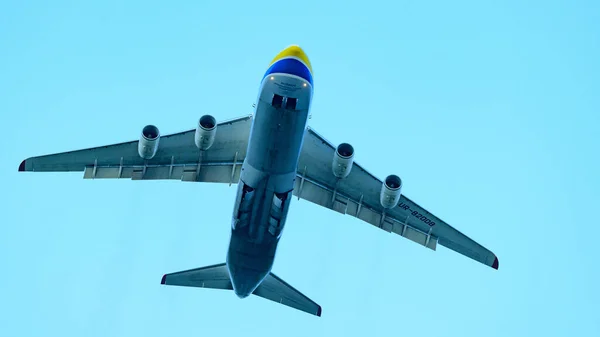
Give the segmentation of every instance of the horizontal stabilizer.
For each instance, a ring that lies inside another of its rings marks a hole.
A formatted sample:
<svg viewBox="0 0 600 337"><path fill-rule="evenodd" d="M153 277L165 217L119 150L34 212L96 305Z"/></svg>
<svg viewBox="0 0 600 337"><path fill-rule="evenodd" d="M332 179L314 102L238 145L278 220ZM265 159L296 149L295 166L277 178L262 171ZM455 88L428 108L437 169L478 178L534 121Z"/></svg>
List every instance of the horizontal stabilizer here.
<svg viewBox="0 0 600 337"><path fill-rule="evenodd" d="M253 294L294 308L321 317L322 307L300 292L272 273L270 273L257 288L253 293Z"/></svg>
<svg viewBox="0 0 600 337"><path fill-rule="evenodd" d="M233 290L232 284L226 263L203 267L164 275L160 284L169 285L207 288ZM271 272L265 278L252 294L314 315L321 316L321 307L316 303L282 280Z"/></svg>
<svg viewBox="0 0 600 337"><path fill-rule="evenodd" d="M218 289L234 290L230 280L229 273L226 264L223 263L214 265L167 274L162 277L161 284L170 285L207 288Z"/></svg>

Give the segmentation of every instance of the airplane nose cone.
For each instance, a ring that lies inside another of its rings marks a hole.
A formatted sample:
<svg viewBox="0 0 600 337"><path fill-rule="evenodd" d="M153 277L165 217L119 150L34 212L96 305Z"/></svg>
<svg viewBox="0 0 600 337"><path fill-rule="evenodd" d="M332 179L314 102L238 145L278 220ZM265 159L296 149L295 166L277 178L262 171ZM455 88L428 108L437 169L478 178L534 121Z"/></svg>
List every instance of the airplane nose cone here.
<svg viewBox="0 0 600 337"><path fill-rule="evenodd" d="M283 50L283 53L287 54L287 55L296 57L302 59L308 59L307 55L301 47L297 45L292 45Z"/></svg>
<svg viewBox="0 0 600 337"><path fill-rule="evenodd" d="M301 47L297 45L291 45L283 50L275 57L271 63L272 63L280 59L287 57L294 57L304 62L311 72L312 74L312 67L309 59L307 55Z"/></svg>

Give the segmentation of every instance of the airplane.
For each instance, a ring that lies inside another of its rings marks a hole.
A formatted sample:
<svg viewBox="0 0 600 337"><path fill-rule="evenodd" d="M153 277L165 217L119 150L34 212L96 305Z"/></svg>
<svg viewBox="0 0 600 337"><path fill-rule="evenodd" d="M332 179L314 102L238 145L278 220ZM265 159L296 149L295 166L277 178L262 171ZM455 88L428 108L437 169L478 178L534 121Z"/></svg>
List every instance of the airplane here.
<svg viewBox="0 0 600 337"><path fill-rule="evenodd" d="M340 213L350 215L387 232L397 234L434 251L439 244L497 270L500 264L496 255L423 208L402 193L402 179L397 175L391 174L381 180L354 161L354 147L348 143L332 144L308 125L313 89L313 70L307 54L296 44L281 51L271 62L261 81L253 114L217 123L215 117L208 114L201 116L195 129L162 136L155 124L143 127L139 140L73 151L28 158L20 164L18 171L45 172L83 172L83 179L120 179L145 180L170 179L191 182L237 184L237 193L233 209L230 239L225 263L166 274L160 279L163 285L197 287L232 290L240 298L256 295L320 317L322 312L321 306L271 272L280 238L286 223L288 212L293 198L303 199Z"/></svg>

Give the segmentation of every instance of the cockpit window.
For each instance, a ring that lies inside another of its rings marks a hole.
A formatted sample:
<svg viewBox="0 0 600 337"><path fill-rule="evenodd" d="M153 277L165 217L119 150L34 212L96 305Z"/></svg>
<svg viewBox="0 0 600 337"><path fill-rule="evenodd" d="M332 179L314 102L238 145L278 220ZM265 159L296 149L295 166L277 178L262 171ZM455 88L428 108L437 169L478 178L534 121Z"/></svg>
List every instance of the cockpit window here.
<svg viewBox="0 0 600 337"><path fill-rule="evenodd" d="M272 102L272 106L276 107L277 108L281 108L282 106L283 100L283 96L282 96L275 94L273 96Z"/></svg>
<svg viewBox="0 0 600 337"><path fill-rule="evenodd" d="M286 109L288 109L295 110L296 108L297 102L297 98L294 98L288 97L286 101Z"/></svg>

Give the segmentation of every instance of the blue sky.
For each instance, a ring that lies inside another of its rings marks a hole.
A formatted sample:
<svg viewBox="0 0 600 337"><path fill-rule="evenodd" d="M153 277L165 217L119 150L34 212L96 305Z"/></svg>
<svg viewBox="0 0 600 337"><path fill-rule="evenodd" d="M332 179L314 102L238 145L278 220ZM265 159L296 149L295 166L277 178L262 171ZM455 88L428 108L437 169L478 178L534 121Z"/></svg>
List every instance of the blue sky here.
<svg viewBox="0 0 600 337"><path fill-rule="evenodd" d="M0 182L2 193L0 239L0 336L167 336L213 334L255 336L532 336L600 335L598 249L599 168L598 149L600 52L597 1L456 1L332 2L311 1L203 2L106 1L98 2L52 1L4 1L0 6L0 121L3 131ZM320 319L256 297L240 300L232 292L159 286L162 274L224 261L235 191L233 187L175 182L84 181L81 174L17 174L18 164L27 157L136 139L144 124L155 123L163 134L192 129L200 115L209 113L221 120L251 113L261 77L273 55L290 44L300 44L311 58L316 82L310 125L334 143L351 142L356 150L356 160L381 178L393 172L403 177L403 193L496 253L500 261L499 272L441 247L435 252L356 220L295 199L273 271L324 307Z"/></svg>

